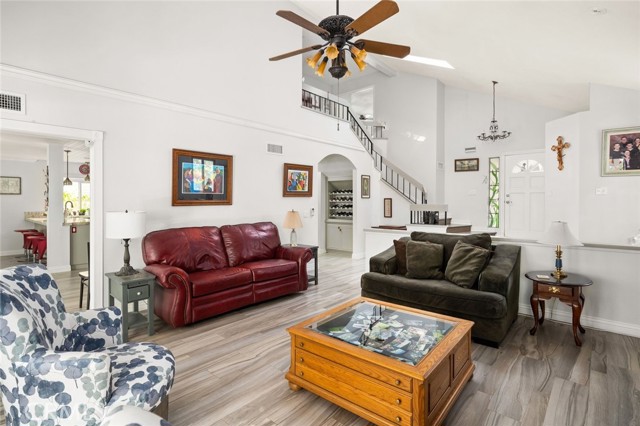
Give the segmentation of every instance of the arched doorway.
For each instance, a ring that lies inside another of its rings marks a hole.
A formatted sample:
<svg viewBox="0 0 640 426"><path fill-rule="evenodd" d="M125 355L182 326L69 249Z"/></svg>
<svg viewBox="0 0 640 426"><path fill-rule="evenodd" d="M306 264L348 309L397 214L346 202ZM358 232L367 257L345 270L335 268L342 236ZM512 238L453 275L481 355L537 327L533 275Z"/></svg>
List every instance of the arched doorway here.
<svg viewBox="0 0 640 426"><path fill-rule="evenodd" d="M321 175L320 206L318 225L318 237L320 249L326 251L338 251L348 253L353 253L353 220L357 208L354 195L354 189L356 185L356 166L347 158L338 154L331 154L322 159L318 164L318 169Z"/></svg>

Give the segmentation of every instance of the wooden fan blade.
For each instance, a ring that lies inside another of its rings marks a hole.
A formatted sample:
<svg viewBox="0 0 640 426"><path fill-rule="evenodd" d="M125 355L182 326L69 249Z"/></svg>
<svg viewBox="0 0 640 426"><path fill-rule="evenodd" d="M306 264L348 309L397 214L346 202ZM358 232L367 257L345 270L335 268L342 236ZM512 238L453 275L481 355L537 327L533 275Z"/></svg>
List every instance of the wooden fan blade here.
<svg viewBox="0 0 640 426"><path fill-rule="evenodd" d="M325 39L330 36L329 32L316 25L302 17L291 11L284 10L280 10L275 14L287 20L320 36Z"/></svg>
<svg viewBox="0 0 640 426"><path fill-rule="evenodd" d="M399 7L393 0L382 0L375 5L361 16L354 21L345 28L345 32L353 36L359 35L376 25L380 23L399 12Z"/></svg>
<svg viewBox="0 0 640 426"><path fill-rule="evenodd" d="M359 48L365 50L369 53L381 54L384 55L399 58L403 58L409 54L411 49L409 46L400 45L382 42L361 39L353 43Z"/></svg>
<svg viewBox="0 0 640 426"><path fill-rule="evenodd" d="M304 53L309 51L316 50L322 47L321 45L314 45L286 53L273 57L269 58L269 61L277 61L283 59L300 54Z"/></svg>

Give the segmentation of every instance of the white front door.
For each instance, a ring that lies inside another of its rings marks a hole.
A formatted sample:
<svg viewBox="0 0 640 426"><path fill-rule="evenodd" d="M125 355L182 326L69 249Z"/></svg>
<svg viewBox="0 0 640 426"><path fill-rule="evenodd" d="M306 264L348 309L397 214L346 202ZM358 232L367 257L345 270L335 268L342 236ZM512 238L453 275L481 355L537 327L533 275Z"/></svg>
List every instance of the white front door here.
<svg viewBox="0 0 640 426"><path fill-rule="evenodd" d="M544 152L533 152L532 153L505 155L505 201L504 208L505 226L504 231L506 237L519 238L537 238L545 229L545 185Z"/></svg>

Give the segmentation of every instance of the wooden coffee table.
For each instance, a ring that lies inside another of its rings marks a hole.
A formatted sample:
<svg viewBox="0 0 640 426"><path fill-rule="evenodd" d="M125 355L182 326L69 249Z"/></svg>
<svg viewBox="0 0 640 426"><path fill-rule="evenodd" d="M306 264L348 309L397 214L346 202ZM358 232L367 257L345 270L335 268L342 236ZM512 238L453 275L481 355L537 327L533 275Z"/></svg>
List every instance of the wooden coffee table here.
<svg viewBox="0 0 640 426"><path fill-rule="evenodd" d="M472 376L475 367L471 360L471 330L473 322L365 298L358 298L288 328L291 338L291 365L286 377L292 390L303 388L378 425L440 425L464 387Z"/></svg>

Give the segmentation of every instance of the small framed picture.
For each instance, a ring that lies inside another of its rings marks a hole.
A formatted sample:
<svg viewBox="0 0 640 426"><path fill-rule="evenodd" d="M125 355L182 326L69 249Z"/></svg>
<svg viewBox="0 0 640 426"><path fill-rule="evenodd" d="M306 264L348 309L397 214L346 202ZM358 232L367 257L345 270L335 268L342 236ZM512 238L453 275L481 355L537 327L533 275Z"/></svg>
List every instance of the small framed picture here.
<svg viewBox="0 0 640 426"><path fill-rule="evenodd" d="M455 172L479 171L479 158L470 158L468 159L458 159L454 160L455 168Z"/></svg>
<svg viewBox="0 0 640 426"><path fill-rule="evenodd" d="M283 197L312 197L313 171L313 166L286 163L284 164L283 187Z"/></svg>
<svg viewBox="0 0 640 426"><path fill-rule="evenodd" d="M640 175L640 127L633 127L629 128L624 128L603 130L601 176L625 176Z"/></svg>
<svg viewBox="0 0 640 426"><path fill-rule="evenodd" d="M232 205L233 161L233 156L192 151L173 149L172 206L212 205Z"/></svg>
<svg viewBox="0 0 640 426"><path fill-rule="evenodd" d="M361 198L370 198L370 176L368 175L362 175L361 178Z"/></svg>
<svg viewBox="0 0 640 426"><path fill-rule="evenodd" d="M384 217L387 218L391 218L392 216L392 198L384 198Z"/></svg>
<svg viewBox="0 0 640 426"><path fill-rule="evenodd" d="M11 195L21 195L21 177L8 177L2 176L0 179L0 194Z"/></svg>

